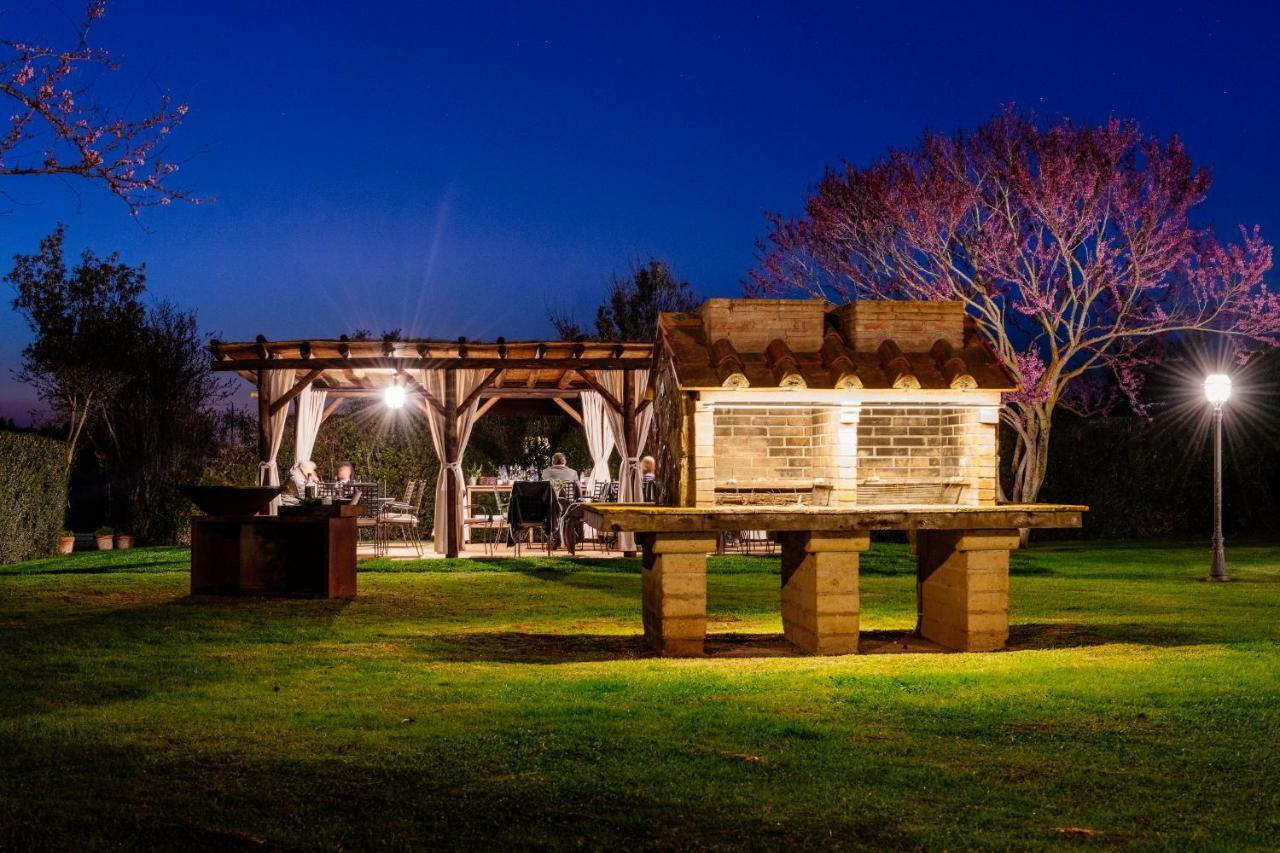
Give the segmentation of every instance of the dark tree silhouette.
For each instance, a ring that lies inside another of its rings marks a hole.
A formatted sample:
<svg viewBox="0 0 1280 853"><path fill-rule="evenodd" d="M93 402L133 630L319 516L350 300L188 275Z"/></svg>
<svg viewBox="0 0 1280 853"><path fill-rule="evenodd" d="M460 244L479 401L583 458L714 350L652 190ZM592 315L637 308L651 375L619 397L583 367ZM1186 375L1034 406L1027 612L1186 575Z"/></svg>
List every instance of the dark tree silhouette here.
<svg viewBox="0 0 1280 853"><path fill-rule="evenodd" d="M659 313L695 310L701 301L687 282L678 281L664 261L650 259L647 264L635 266L630 276L625 279L614 275L604 300L597 309L593 331L588 330L570 314L552 312L549 318L558 335L566 341L580 336L593 337L603 340L653 340Z"/></svg>

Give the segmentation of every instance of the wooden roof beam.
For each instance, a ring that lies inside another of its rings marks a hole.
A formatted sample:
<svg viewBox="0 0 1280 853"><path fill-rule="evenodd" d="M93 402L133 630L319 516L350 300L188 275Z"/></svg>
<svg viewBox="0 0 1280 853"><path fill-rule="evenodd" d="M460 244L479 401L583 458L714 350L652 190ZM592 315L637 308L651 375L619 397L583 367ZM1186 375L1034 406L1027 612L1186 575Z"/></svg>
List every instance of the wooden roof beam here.
<svg viewBox="0 0 1280 853"><path fill-rule="evenodd" d="M322 423L330 418L344 403L346 398L342 397L329 401L322 415L321 421Z"/></svg>
<svg viewBox="0 0 1280 853"><path fill-rule="evenodd" d="M563 398L559 397L552 398L556 405L560 408L577 423L582 427L584 424L582 415L576 410Z"/></svg>
<svg viewBox="0 0 1280 853"><path fill-rule="evenodd" d="M469 393L459 406L460 411L466 409L473 403L478 400L482 392L486 390L493 382L503 374L503 369L499 368L493 370L483 379L479 385Z"/></svg>
<svg viewBox="0 0 1280 853"><path fill-rule="evenodd" d="M590 388L600 394L607 404L611 406L615 411L621 412L623 409L622 404L605 388L599 382L589 370L574 368L577 373Z"/></svg>
<svg viewBox="0 0 1280 853"><path fill-rule="evenodd" d="M574 370L635 369L649 369L652 360L650 356L590 357L575 359L569 355L548 358L471 356L459 358L415 358L411 357L355 356L350 354L346 357L313 357L309 359L279 356L270 358L255 357L239 359L232 357L213 362L211 369L218 371L246 371L280 369L346 369L402 371L428 369L551 369L562 368Z"/></svg>
<svg viewBox="0 0 1280 853"><path fill-rule="evenodd" d="M274 415L286 407L308 386L324 371L315 369L310 371L290 389L278 399L270 402L270 414Z"/></svg>

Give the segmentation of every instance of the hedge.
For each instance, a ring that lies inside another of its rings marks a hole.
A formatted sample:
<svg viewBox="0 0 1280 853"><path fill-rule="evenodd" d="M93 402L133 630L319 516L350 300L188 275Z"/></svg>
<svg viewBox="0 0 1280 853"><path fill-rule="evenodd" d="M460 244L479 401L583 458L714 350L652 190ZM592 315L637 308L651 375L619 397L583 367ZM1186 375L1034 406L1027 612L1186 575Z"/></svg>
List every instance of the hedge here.
<svg viewBox="0 0 1280 853"><path fill-rule="evenodd" d="M56 551L57 541L63 528L68 486L66 458L66 445L62 442L30 433L0 432L0 563L15 562L48 555Z"/></svg>
<svg viewBox="0 0 1280 853"><path fill-rule="evenodd" d="M1197 412L1200 420L1182 410L1149 421L1134 416L1083 420L1065 413L1054 418L1048 475L1039 499L1048 502L1082 503L1091 506L1079 535L1086 537L1144 537L1173 534L1207 536L1212 522L1212 458L1206 411ZM1252 414L1253 424L1238 417L1224 435L1224 525L1229 533L1275 531L1280 513L1280 449L1276 441L1278 418L1260 406ZM1057 538L1044 530L1042 538Z"/></svg>

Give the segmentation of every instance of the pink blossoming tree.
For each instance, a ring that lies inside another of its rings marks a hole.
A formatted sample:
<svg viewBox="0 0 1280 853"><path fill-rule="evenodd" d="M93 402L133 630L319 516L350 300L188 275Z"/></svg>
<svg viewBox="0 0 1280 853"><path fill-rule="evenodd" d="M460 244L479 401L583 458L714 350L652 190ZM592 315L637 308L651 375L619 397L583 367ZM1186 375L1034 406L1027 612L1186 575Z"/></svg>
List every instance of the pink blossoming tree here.
<svg viewBox="0 0 1280 853"><path fill-rule="evenodd" d="M105 0L89 2L76 44L66 47L50 47L7 39L0 40L0 94L7 103L8 130L0 138L0 175L37 175L78 177L101 185L125 202L134 215L147 206L167 204L176 199L195 200L170 184L178 165L163 158L163 144L188 109L164 96L154 112L128 118L106 105L93 102L90 91L79 82L90 65L114 71L117 67L104 50L89 46L91 26L105 14Z"/></svg>
<svg viewBox="0 0 1280 853"><path fill-rule="evenodd" d="M1044 482L1053 414L1059 406L1074 406L1091 398L1090 376L1109 369L1122 389L1133 396L1141 386L1143 343L1159 335L1207 329L1231 337L1243 348L1280 343L1280 294L1269 292L1262 278L1272 264L1272 250L1255 229L1241 229L1239 242L1224 244L1190 218L1210 187L1210 175L1194 166L1177 138L1165 142L1142 135L1133 122L1113 120L1100 127L1080 127L1066 120L1041 128L1033 118L1008 109L969 135L926 134L917 150L893 153L869 167L829 170L796 220L770 215L771 234L759 243L759 263L745 286L753 294L805 293L839 301L862 299L960 300L1024 390L1008 397L1003 416L1016 438L1010 499L1034 502Z"/></svg>

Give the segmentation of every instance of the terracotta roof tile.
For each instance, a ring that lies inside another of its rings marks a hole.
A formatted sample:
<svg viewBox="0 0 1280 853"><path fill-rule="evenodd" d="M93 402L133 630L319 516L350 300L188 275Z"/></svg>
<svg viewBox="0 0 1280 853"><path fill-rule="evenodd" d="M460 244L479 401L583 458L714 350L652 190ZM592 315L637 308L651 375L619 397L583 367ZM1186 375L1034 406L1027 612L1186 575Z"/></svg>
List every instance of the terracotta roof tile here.
<svg viewBox="0 0 1280 853"><path fill-rule="evenodd" d="M822 315L822 344L815 352L795 348L784 331L760 350L752 351L731 335L709 342L703 316L697 313L663 313L659 322L659 342L670 353L681 388L732 388L744 378L749 388L778 388L782 382L803 382L809 389L862 388L873 390L915 386L931 390L970 388L989 390L1015 390L1016 384L969 320L964 323L964 343L939 337L927 351L906 351L892 338L885 339L875 348L859 351L847 336L848 323L842 325L836 312L828 308ZM738 312L750 306L750 300L732 300ZM752 328L748 337L760 341L762 329ZM771 310L776 310L776 300L770 300Z"/></svg>

